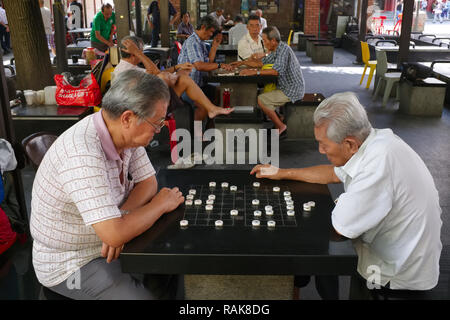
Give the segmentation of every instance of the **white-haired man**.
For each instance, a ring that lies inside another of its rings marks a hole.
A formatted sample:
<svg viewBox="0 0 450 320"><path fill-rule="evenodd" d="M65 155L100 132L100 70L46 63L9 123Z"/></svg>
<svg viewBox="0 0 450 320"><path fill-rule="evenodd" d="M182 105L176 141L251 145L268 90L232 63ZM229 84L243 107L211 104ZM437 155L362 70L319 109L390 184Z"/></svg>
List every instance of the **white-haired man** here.
<svg viewBox="0 0 450 320"><path fill-rule="evenodd" d="M174 210L185 200L178 188L163 188L159 191L155 171L144 148L163 127L170 96L167 86L161 79L152 75L134 70L127 70L119 75L102 100L102 110L80 121L63 133L48 150L40 165L33 183L30 228L33 239L33 263L37 278L41 284L62 295L72 299L90 300L103 299L159 299L175 287L166 282L167 278L148 276L146 281L136 275L122 273L118 257L125 244L151 227L161 216ZM160 280L169 286L158 287Z"/></svg>
<svg viewBox="0 0 450 320"><path fill-rule="evenodd" d="M358 298L404 298L409 299L429 297L429 290L437 285L439 276L439 260L442 247L440 236L442 222L438 193L431 175L421 158L401 139L389 129L373 129L367 117L366 111L353 93L340 93L332 96L321 103L314 113L315 137L319 144L319 152L326 155L331 164L299 169L278 169L266 166L257 166L250 172L258 177L266 177L272 179L287 179L324 184L343 182L345 191L340 197L332 214L332 224L336 231L347 238L354 239L354 246L359 259L357 269L359 276L352 278L351 297ZM368 284L375 269L378 273L380 283L372 283L375 289L369 290Z"/></svg>

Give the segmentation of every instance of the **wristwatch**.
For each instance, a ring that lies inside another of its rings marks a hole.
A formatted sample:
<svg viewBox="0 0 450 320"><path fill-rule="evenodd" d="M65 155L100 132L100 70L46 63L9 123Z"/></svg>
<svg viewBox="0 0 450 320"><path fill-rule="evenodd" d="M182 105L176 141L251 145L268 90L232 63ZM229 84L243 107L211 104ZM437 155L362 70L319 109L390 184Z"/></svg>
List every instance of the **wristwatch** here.
<svg viewBox="0 0 450 320"><path fill-rule="evenodd" d="M258 77L261 73L260 70L257 70L257 75Z"/></svg>
<svg viewBox="0 0 450 320"><path fill-rule="evenodd" d="M218 69L222 68L221 67L221 63L218 63Z"/></svg>

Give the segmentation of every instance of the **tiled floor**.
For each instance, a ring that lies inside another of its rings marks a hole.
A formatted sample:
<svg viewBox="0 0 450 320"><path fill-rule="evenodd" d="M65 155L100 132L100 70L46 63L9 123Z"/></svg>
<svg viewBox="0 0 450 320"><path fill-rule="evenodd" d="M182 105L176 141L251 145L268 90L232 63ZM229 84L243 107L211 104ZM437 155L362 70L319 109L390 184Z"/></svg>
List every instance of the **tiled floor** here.
<svg viewBox="0 0 450 320"><path fill-rule="evenodd" d="M313 65L304 52L296 52L303 69L307 92L321 92L327 97L337 92L352 91L357 94L362 104L366 107L373 126L377 128L392 128L394 132L407 142L424 160L434 178L440 197L443 224L441 237L443 245L443 249L440 263L441 267L441 274L439 283L435 290L435 299L449 299L450 285L450 150L450 111L445 109L442 118L430 118L406 116L398 113L392 104L382 109L380 97L376 102L372 102L371 96L372 90L366 90L364 85L359 86L359 81L363 68L353 64L354 56L338 48L335 52L334 65ZM30 259L30 250L23 250L20 260L11 268L7 276L0 278L0 299L10 298L14 299L21 298L31 299L36 298L39 287L34 279L32 268L29 263ZM326 158L317 152L317 144L313 141L282 141L280 145L280 167L303 167L327 162ZM161 146L150 150L150 157L155 167L164 167L169 164L170 154L167 146ZM320 299L314 287L314 280L309 285L301 291L301 299ZM28 169L23 172L25 190L29 200L34 173ZM348 299L349 277L340 277L340 299ZM334 197L343 191L341 185L332 185L330 189ZM199 170L205 169L205 165L193 168ZM16 276L24 273L26 267L25 277Z"/></svg>

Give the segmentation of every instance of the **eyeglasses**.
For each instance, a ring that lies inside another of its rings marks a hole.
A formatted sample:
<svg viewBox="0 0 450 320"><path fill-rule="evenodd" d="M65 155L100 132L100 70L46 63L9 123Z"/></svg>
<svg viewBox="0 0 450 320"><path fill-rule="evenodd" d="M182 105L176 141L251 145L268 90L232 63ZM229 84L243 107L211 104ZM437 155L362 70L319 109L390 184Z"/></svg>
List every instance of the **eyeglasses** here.
<svg viewBox="0 0 450 320"><path fill-rule="evenodd" d="M165 125L165 120L163 119L157 124L155 124L151 122L144 118L141 118L153 127L156 131L160 131Z"/></svg>

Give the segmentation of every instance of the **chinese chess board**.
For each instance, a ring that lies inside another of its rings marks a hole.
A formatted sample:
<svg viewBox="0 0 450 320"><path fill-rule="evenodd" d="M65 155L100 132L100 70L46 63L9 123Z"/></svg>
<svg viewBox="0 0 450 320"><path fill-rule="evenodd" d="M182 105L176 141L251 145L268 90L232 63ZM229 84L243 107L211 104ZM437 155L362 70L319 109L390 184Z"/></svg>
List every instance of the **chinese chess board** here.
<svg viewBox="0 0 450 320"><path fill-rule="evenodd" d="M296 210L302 211L302 208L297 208L291 196L289 189L285 187L276 187L260 186L258 182L251 185L229 185L226 183L220 183L210 182L210 185L190 185L188 190L185 195L184 213L183 220L179 222L181 227L203 226L220 227L240 226L244 227L263 228L297 227Z"/></svg>

